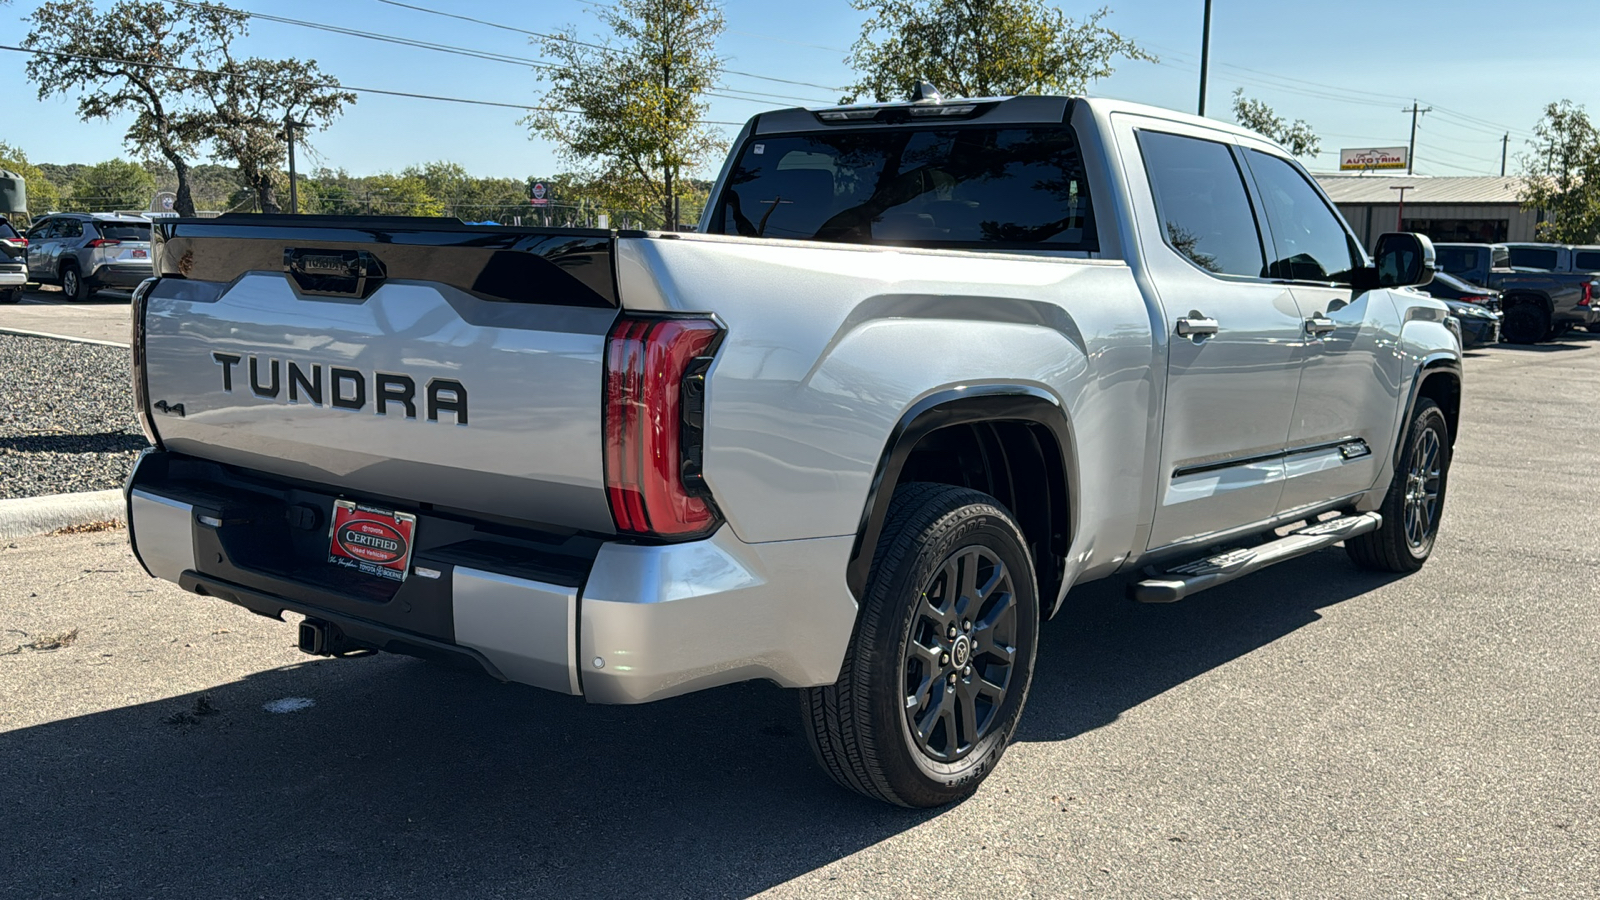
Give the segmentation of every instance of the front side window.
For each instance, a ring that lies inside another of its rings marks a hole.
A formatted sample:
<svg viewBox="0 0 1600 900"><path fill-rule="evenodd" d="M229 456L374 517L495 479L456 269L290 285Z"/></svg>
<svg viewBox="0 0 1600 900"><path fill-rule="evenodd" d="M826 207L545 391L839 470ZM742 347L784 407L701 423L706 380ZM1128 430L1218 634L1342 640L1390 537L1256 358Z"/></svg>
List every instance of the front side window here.
<svg viewBox="0 0 1600 900"><path fill-rule="evenodd" d="M53 236L54 232L60 221L55 219L45 219L35 224L28 233L28 237L32 242Z"/></svg>
<svg viewBox="0 0 1600 900"><path fill-rule="evenodd" d="M1275 250L1270 267L1271 277L1298 281L1331 282L1348 281L1353 267L1358 265L1349 236L1339 219L1300 171L1285 159L1248 149L1245 154L1261 195Z"/></svg>
<svg viewBox="0 0 1600 900"><path fill-rule="evenodd" d="M729 235L860 243L908 243L927 246L1036 248L1058 250L1098 249L1083 164L1071 131L1063 126L1038 127L907 129L782 135L750 139L729 175L710 231Z"/></svg>
<svg viewBox="0 0 1600 900"><path fill-rule="evenodd" d="M1558 251L1551 248L1535 248L1511 247L1509 254L1510 266L1550 270L1556 269L1558 263Z"/></svg>
<svg viewBox="0 0 1600 900"><path fill-rule="evenodd" d="M1153 131L1140 131L1137 136L1167 245L1198 267L1212 274L1263 277L1266 273L1261 239L1241 173L1227 144Z"/></svg>

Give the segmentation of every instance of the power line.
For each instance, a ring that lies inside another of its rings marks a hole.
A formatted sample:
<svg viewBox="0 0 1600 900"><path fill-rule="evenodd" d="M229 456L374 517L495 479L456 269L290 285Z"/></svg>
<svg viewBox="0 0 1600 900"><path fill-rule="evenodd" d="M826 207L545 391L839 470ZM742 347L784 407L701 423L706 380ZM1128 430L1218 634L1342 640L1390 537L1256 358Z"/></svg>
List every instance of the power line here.
<svg viewBox="0 0 1600 900"><path fill-rule="evenodd" d="M364 30L360 30L242 10L233 10L246 16L276 23L301 27L342 35L489 61L528 67L537 70L558 70L560 66L548 61L425 41ZM740 90L737 93L753 95L744 97L712 91L703 92L709 96L756 103L755 97L809 103L832 105L834 101ZM175 4L202 9L217 9L212 6L187 0L172 0Z"/></svg>
<svg viewBox="0 0 1600 900"><path fill-rule="evenodd" d="M342 84L336 81L320 82L251 76L238 73L219 73L213 70L183 67L137 60L40 50L0 44L0 50L97 62L192 74L217 75L222 74L254 81L302 86L330 88L357 93L366 93L407 98L537 112L552 112L570 114L582 114L579 110L408 92L385 89L368 88ZM713 120L698 120L702 124L742 126L744 122Z"/></svg>
<svg viewBox="0 0 1600 900"><path fill-rule="evenodd" d="M378 0L384 4L444 17L466 21L492 28L547 40L562 42L609 52L614 48L561 35L542 33L491 21L416 5L395 0ZM810 87L831 91L843 91L843 88L802 81L786 79L729 69L723 69L727 74L792 85ZM603 4L590 4L598 6Z"/></svg>

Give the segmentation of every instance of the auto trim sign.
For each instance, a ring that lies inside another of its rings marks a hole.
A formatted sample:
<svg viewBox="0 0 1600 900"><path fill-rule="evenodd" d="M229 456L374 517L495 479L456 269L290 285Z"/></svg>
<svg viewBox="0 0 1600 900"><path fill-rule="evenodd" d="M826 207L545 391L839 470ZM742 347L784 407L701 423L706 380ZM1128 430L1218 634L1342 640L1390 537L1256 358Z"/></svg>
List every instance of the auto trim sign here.
<svg viewBox="0 0 1600 900"><path fill-rule="evenodd" d="M1407 147L1397 147L1354 149L1341 149L1340 154L1340 171L1386 170L1405 169L1407 165Z"/></svg>

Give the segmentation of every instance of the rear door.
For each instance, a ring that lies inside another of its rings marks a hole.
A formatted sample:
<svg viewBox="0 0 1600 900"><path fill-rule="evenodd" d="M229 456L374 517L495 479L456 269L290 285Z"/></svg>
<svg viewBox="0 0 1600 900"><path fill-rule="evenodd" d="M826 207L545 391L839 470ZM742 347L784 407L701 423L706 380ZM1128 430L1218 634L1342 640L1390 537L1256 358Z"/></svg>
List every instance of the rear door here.
<svg viewBox="0 0 1600 900"><path fill-rule="evenodd" d="M1297 389L1303 347L1300 312L1287 287L1267 278L1264 234L1260 232L1234 142L1227 135L1163 120L1118 115L1118 136L1127 172L1146 174L1130 178L1143 260L1165 312L1169 360L1162 438L1161 480L1149 547L1155 549L1267 520L1275 512L1283 478L1282 454Z"/></svg>
<svg viewBox="0 0 1600 900"><path fill-rule="evenodd" d="M1364 254L1338 214L1301 168L1275 151L1247 146L1243 154L1253 178L1268 225L1272 250L1269 273L1291 291L1303 321L1302 340L1306 351L1284 457L1285 481L1277 511L1287 513L1364 491L1377 480L1378 468L1391 447L1393 423L1400 398L1399 317L1391 293L1379 289L1356 295L1348 284L1352 268L1366 264Z"/></svg>

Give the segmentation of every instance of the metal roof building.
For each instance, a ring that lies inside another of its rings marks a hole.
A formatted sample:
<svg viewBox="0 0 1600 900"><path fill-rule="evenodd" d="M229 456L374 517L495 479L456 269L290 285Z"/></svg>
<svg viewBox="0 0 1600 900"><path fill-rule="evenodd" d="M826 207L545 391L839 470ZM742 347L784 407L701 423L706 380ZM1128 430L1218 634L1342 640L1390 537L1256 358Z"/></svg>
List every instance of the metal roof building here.
<svg viewBox="0 0 1600 900"><path fill-rule="evenodd" d="M1316 174L1319 183L1369 250L1379 234L1397 230L1421 232L1437 242L1492 242L1536 240L1535 227L1542 218L1540 211L1523 211L1518 198L1523 181L1520 177L1478 176L1456 177L1361 174ZM1401 187L1405 187L1401 222Z"/></svg>

